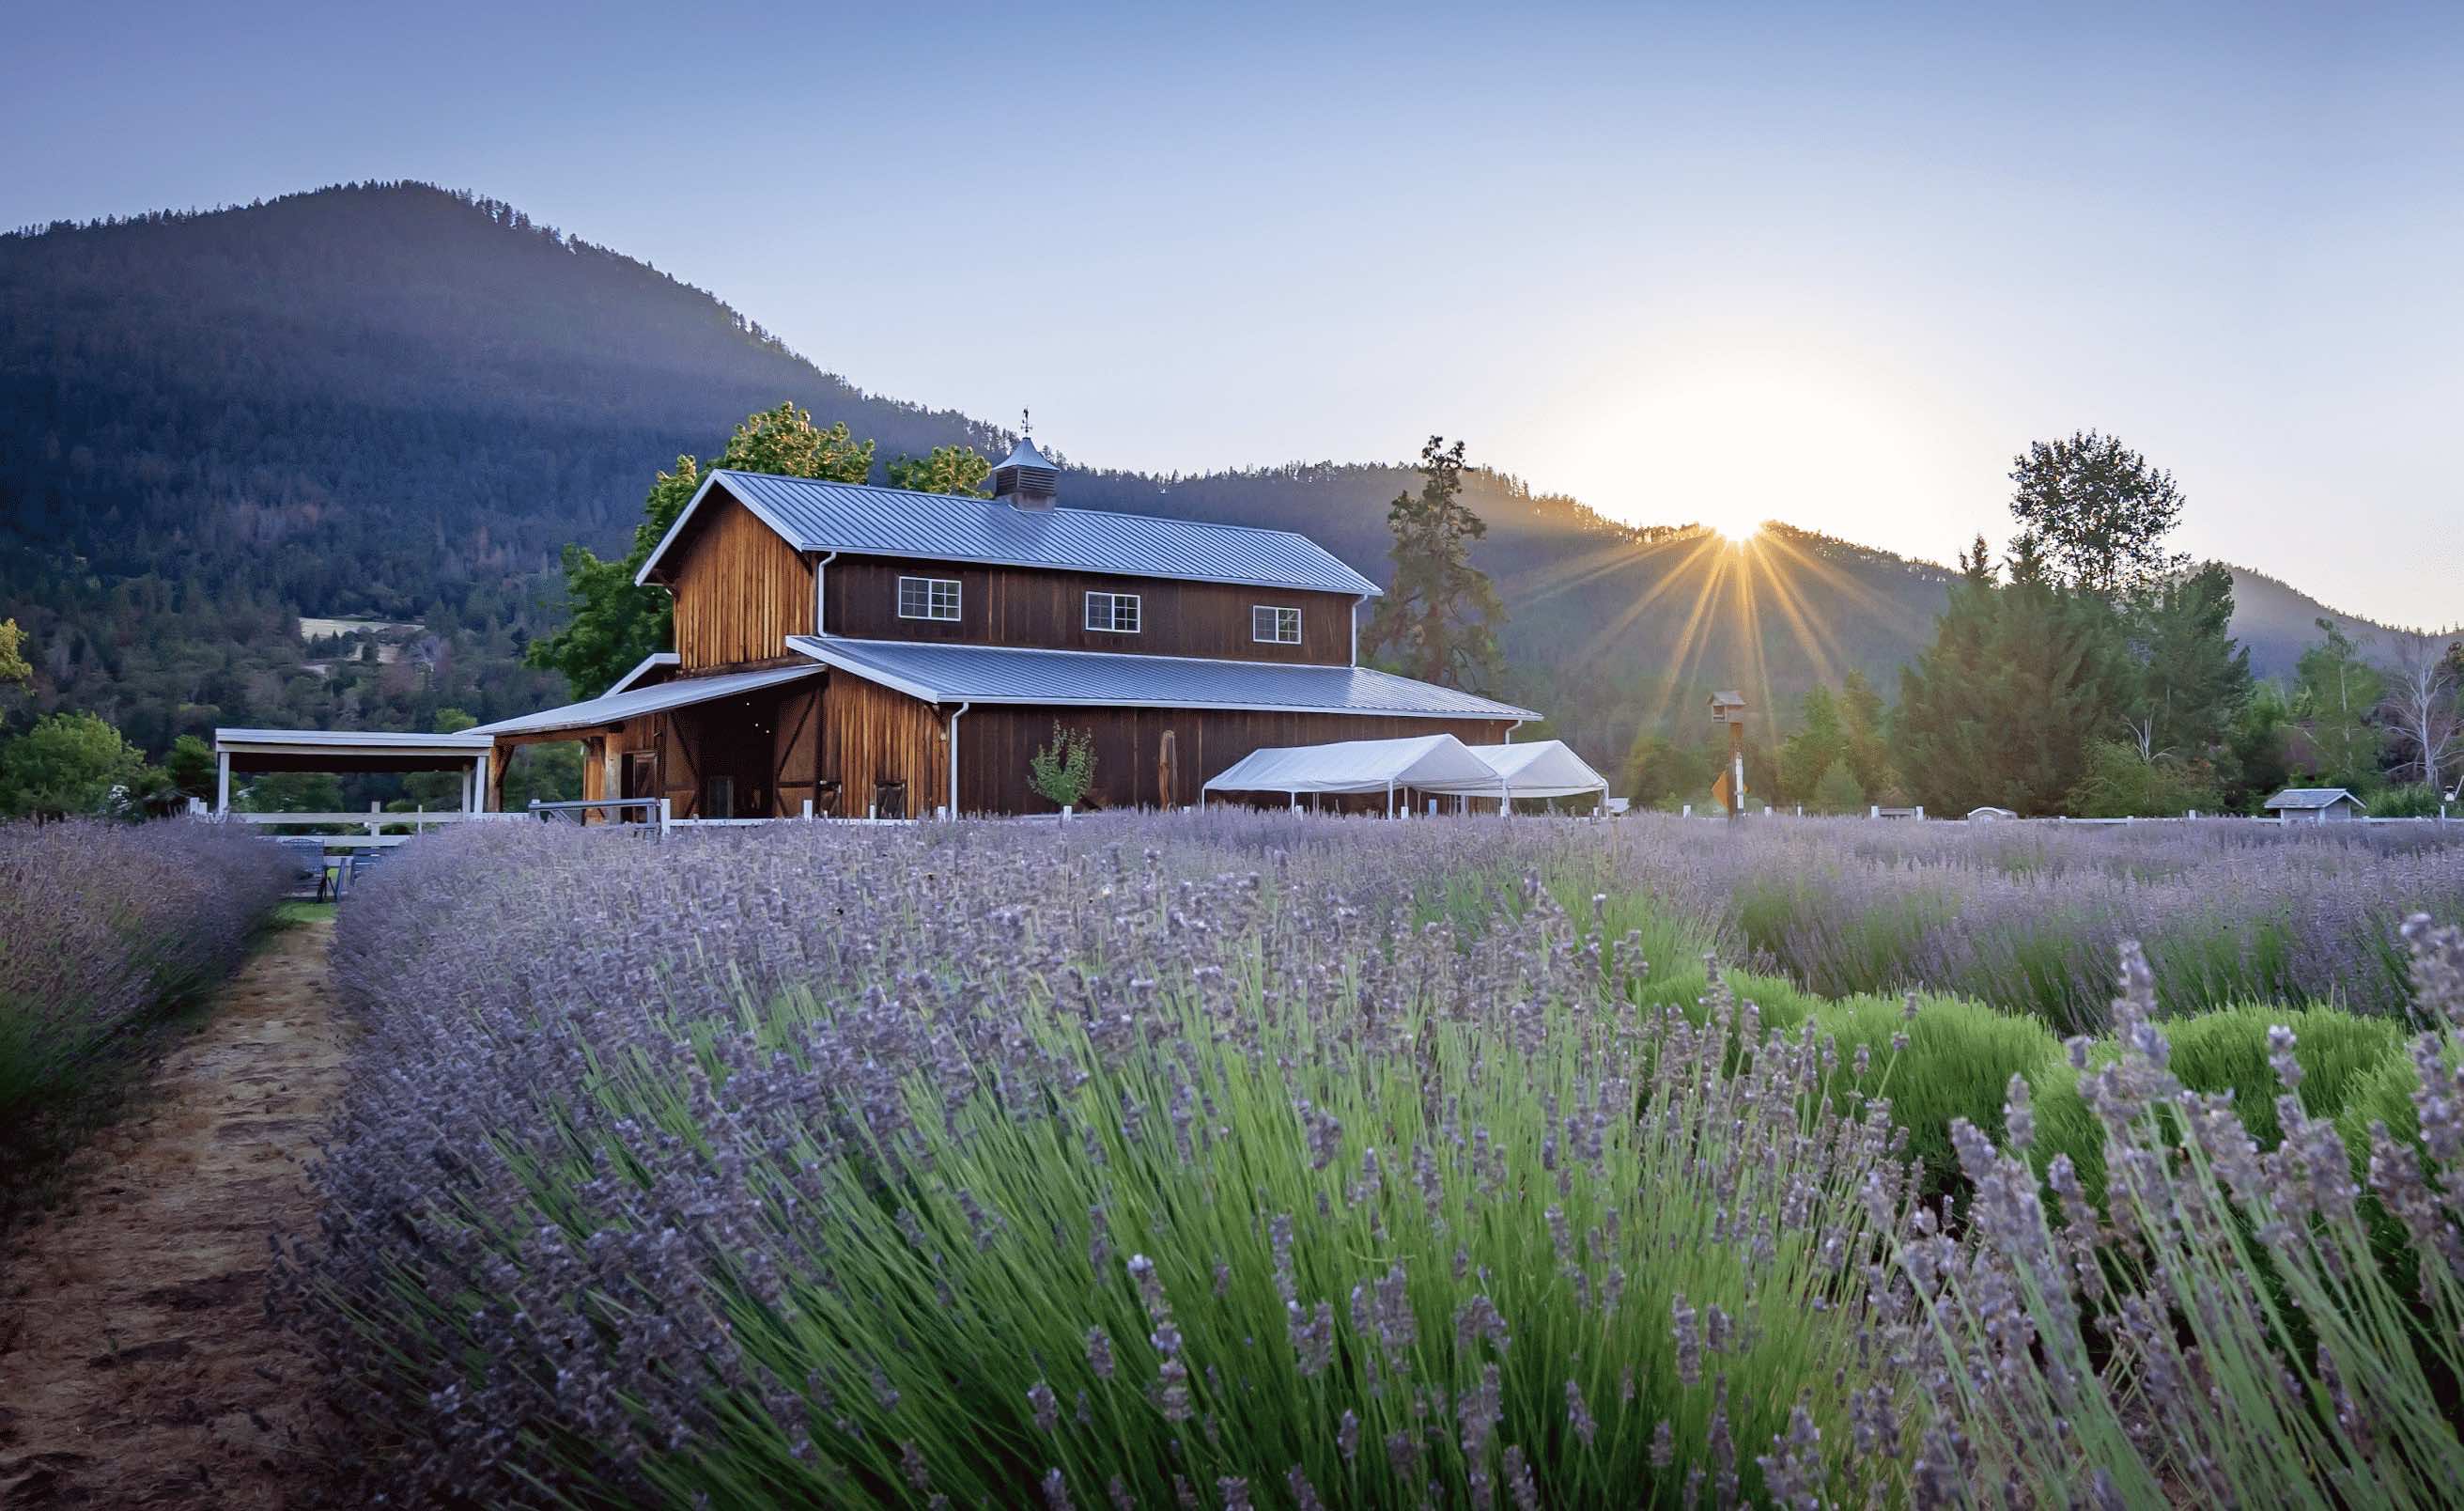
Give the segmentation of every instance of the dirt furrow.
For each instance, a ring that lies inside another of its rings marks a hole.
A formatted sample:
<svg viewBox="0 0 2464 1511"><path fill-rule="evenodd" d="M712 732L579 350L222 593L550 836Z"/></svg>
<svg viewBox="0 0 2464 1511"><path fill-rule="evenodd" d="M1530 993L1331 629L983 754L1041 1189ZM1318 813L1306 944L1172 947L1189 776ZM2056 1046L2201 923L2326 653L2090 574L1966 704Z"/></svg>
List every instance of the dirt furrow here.
<svg viewBox="0 0 2464 1511"><path fill-rule="evenodd" d="M67 1210L20 1234L0 1276L0 1504L267 1507L302 1503L315 1387L309 1364L264 1314L270 1233L309 1232L315 1210L302 1175L343 1078L344 1028L327 998L325 954L330 920L289 926L241 967L197 1033L169 1050L153 1085L80 1156L77 1194Z"/></svg>

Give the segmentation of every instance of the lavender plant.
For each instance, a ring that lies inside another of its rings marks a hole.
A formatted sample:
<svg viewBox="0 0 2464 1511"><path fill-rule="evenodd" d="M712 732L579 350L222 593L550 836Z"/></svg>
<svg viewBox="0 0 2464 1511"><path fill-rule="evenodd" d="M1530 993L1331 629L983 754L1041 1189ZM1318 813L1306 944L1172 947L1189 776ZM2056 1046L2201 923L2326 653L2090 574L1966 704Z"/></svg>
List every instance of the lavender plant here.
<svg viewBox="0 0 2464 1511"><path fill-rule="evenodd" d="M2413 1039L2418 1144L2375 1124L2361 1177L2331 1124L2304 1109L2296 1033L2280 1026L2272 1033L2281 1140L2269 1148L2251 1137L2229 1097L2189 1091L2173 1075L2145 957L2125 947L2116 1014L2123 1053L2079 1083L2104 1132L2109 1218L2085 1195L2066 1155L2052 1162L2049 1206L2025 1157L2034 1126L2025 1080L2012 1081L2008 1150L1963 1122L1955 1135L1977 1195L1966 1239L1931 1232L1899 1257L1910 1310L1890 1328L1893 1354L1928 1395L1911 1498L1919 1504L2212 1504L2452 1506L2464 1497L2464 1451L2453 1404L2464 1367L2464 1087L2453 1055L2464 1030L2464 932L2417 917L2407 923L2417 1000L2437 1025ZM2373 1211L2396 1222L2408 1237L2411 1275L2390 1274L2372 1247Z"/></svg>
<svg viewBox="0 0 2464 1511"><path fill-rule="evenodd" d="M1884 1258L1908 1207L1886 1106L1830 1094L1844 1068L1816 1035L1763 1030L1753 1008L1715 986L1700 1017L1637 1011L1624 986L1644 963L1525 878L1475 942L1419 915L1463 850L1463 827L1314 823L1298 852L1268 844L1288 819L861 833L801 829L649 846L579 831L486 830L413 845L341 921L337 972L369 1031L325 1187L325 1240L297 1258L293 1298L367 1420L401 1423L410 1470L381 1488L418 1500L517 1495L525 1485L595 1500L1419 1504L1430 1499L1735 1500L1786 1481L1859 1498L1893 1477L1894 1392L1858 1360L1875 1325L1855 1277ZM1569 841L1551 825L1493 843L1537 862Z"/></svg>
<svg viewBox="0 0 2464 1511"><path fill-rule="evenodd" d="M252 931L278 900L289 871L275 848L238 832L199 823L170 822L141 826L75 819L57 823L0 825L0 1167L21 1174L33 1164L33 1144L49 1137L48 1123L76 1106L127 1038L166 1007L221 977L245 950Z"/></svg>
<svg viewBox="0 0 2464 1511"><path fill-rule="evenodd" d="M2169 1016L2256 1003L2317 1004L2402 1018L2410 999L2399 925L2415 911L2447 922L2464 922L2464 836L2441 826L2282 829L2225 821L2095 829L1794 820L1749 823L1740 832L1661 816L1638 815L1616 863L1626 885L1714 916L1725 945L1825 997L1925 988L2038 1016L2060 1033L2099 1032L2120 985L2114 966L2122 941L2137 940L2156 975L2161 1010Z"/></svg>

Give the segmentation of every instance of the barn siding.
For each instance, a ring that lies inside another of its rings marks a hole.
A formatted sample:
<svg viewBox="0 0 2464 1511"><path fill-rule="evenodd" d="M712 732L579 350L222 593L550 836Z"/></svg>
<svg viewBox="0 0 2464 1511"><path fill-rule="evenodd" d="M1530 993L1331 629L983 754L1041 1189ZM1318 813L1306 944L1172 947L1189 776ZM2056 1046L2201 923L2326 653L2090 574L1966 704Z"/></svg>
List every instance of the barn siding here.
<svg viewBox="0 0 2464 1511"><path fill-rule="evenodd" d="M918 560L840 556L825 568L828 633L851 638L935 641L1316 664L1352 663L1352 595L1052 570L972 566ZM956 622L899 618L896 583L904 575L959 579L960 618ZM1083 596L1089 590L1137 593L1141 598L1142 630L1130 634L1086 630ZM1253 605L1299 608L1303 613L1299 645L1262 643L1251 639Z"/></svg>
<svg viewBox="0 0 2464 1511"><path fill-rule="evenodd" d="M715 489L695 515L692 533L683 541L670 579L674 601L673 642L683 673L789 656L785 637L813 633L814 589L811 567L792 546L733 499Z"/></svg>
<svg viewBox="0 0 2464 1511"><path fill-rule="evenodd" d="M862 817L875 802L875 784L893 780L906 782L908 817L929 816L946 801L947 746L944 715L932 704L857 678L833 673L824 696L820 778L840 783L837 811L840 816Z"/></svg>

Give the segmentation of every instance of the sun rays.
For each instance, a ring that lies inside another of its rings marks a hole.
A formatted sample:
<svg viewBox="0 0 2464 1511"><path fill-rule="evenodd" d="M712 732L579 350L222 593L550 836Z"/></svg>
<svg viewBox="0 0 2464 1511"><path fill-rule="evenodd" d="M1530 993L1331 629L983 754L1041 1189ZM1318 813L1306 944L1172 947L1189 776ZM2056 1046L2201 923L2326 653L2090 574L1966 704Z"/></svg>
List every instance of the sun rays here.
<svg viewBox="0 0 2464 1511"><path fill-rule="evenodd" d="M1690 689L1710 683L1746 688L1760 717L1782 718L1773 699L1811 682L1836 683L1858 659L1837 617L1843 612L1859 624L1871 617L1899 630L1911 615L1906 607L1882 596L1828 556L1820 541L1781 526L1734 520L1682 528L1652 538L1618 541L1508 582L1510 595L1531 605L1573 594L1583 641L1572 660L1596 666L1634 649L1646 652L1654 686L1644 710L1646 728L1686 711L1674 705Z"/></svg>

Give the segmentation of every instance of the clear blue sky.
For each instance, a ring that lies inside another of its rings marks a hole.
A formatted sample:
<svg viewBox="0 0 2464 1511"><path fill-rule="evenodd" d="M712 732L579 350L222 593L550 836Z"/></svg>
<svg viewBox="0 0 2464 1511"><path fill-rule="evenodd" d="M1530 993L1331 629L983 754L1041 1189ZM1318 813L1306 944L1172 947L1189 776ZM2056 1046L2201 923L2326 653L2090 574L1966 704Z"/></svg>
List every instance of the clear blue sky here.
<svg viewBox="0 0 2464 1511"><path fill-rule="evenodd" d="M1636 522L1779 520L1943 561L1978 530L2005 537L2008 457L2030 438L2103 426L2174 471L2190 499L2184 545L2280 574L2344 610L2422 623L2464 612L2464 10L2046 8L2029 19L1985 16L2003 8L1431 6L1207 12L1139 4L1059 11L769 5L680 18L662 7L11 7L0 61L0 225L229 203L357 178L414 177L486 193L710 289L864 388L1003 421L1032 404L1040 433L1084 462L1181 470L1301 458L1405 458L1431 431L1468 437L1475 457Z"/></svg>

